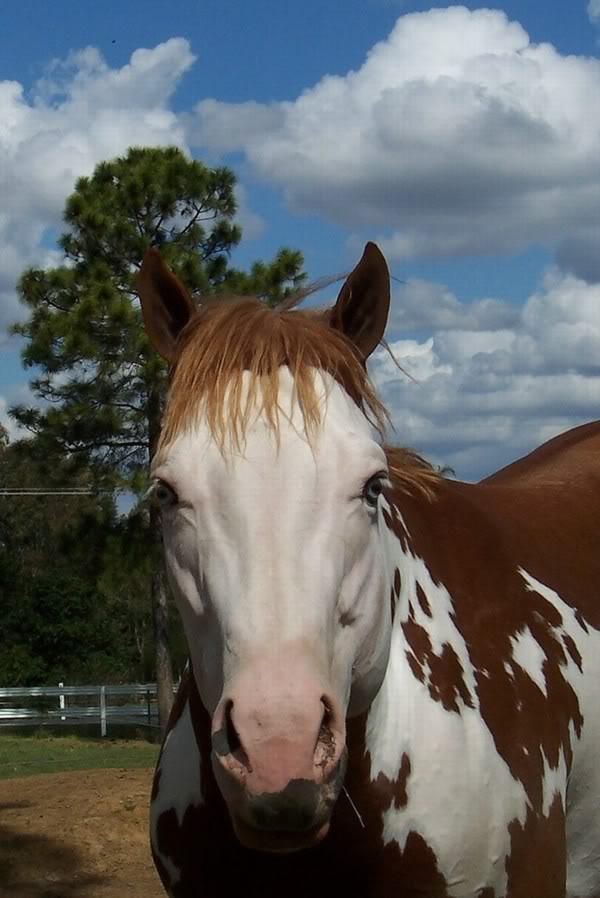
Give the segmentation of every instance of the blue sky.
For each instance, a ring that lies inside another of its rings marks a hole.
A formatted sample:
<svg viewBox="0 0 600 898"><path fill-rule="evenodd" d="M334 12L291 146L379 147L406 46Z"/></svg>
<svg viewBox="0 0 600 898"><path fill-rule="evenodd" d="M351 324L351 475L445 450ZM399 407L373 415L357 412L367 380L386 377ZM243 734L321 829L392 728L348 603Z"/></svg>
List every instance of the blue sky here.
<svg viewBox="0 0 600 898"><path fill-rule="evenodd" d="M472 3L461 6L389 0L306 0L300 5L265 0L129 3L107 0L101 5L56 0L15 5L4 11L0 59L0 169L6 204L0 215L0 322L4 327L20 313L14 296L14 279L26 264L52 262L47 237L59 227L62 204L76 177L132 143L177 143L205 162L232 164L239 178L246 239L234 259L240 266L273 253L282 243L303 249L311 277L349 268L368 238L380 242L394 274L408 284L396 287L389 335L398 354L419 383L401 381L382 356L375 359L371 371L392 411L399 439L469 478L481 476L564 428L596 416L600 403L600 75L598 1L504 3L492 12ZM27 376L19 364L15 339L0 344L0 420L6 423L6 406L25 397Z"/></svg>

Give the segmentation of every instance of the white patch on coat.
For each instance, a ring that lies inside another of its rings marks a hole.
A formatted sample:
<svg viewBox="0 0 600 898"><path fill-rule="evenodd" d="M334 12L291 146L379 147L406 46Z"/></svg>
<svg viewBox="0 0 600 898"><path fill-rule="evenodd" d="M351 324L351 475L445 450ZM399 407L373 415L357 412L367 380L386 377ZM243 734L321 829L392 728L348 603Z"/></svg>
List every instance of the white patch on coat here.
<svg viewBox="0 0 600 898"><path fill-rule="evenodd" d="M534 637L528 626L510 638L512 649L512 659L540 689L547 698L547 686L543 666L546 659L546 655L539 643ZM507 668L511 676L514 672Z"/></svg>
<svg viewBox="0 0 600 898"><path fill-rule="evenodd" d="M552 604L561 614L563 626L554 629L555 635L560 638L565 650L566 661L562 668L563 675L577 694L581 713L584 721L580 737L575 733L574 726L570 727L573 758L566 785L567 889L568 898L596 898L600 893L600 816L597 811L600 804L600 765L598 761L600 746L600 646L599 633L589 626L588 633L579 623L572 608L552 589L546 586L524 570L519 569L528 589L536 592ZM558 790L561 773L567 776L562 755L555 771L545 764L544 775L544 807L548 807L552 797ZM571 657L565 645L565 634L572 638L581 656L581 669Z"/></svg>
<svg viewBox="0 0 600 898"><path fill-rule="evenodd" d="M564 751L560 748L558 763L555 767L550 766L548 760L543 753L543 761L544 768L543 779L543 799L542 812L545 817L548 816L556 795L560 796L562 808L565 809L565 803L567 780L568 774Z"/></svg>
<svg viewBox="0 0 600 898"><path fill-rule="evenodd" d="M498 754L492 736L480 714L475 685L475 674L464 638L455 625L452 613L452 601L445 586L434 582L424 561L410 553L401 553L398 541L390 534L396 546L396 565L401 571L402 587L393 629L390 657L384 684L369 713L366 748L370 755L372 781L381 773L393 781L397 778L403 754L407 753L411 767L407 783L407 806L397 810L392 803L384 816L384 842L396 841L402 850L410 832L418 833L435 853L438 868L447 880L449 894L455 898L471 898L484 888L493 887L498 895L505 894L507 885L506 858L510 851L509 823L516 819L524 825L528 803L523 785L513 777L507 764ZM408 645L401 626L408 616L409 600L417 623L428 630L435 652L440 653L445 642L451 645L460 661L473 707L468 707L456 696L461 714L449 711L431 697L426 684L416 679L407 661ZM421 610L416 596L417 584L425 591L432 614L431 619Z"/></svg>
<svg viewBox="0 0 600 898"><path fill-rule="evenodd" d="M190 713L189 702L186 702L183 712L173 728L166 737L157 771L160 775L158 793L150 806L150 832L153 849L160 858L171 879L171 884L175 885L179 880L180 872L170 859L160 852L157 837L157 824L162 813L174 808L179 826L181 825L186 811L190 806L200 806L203 802L201 787L201 759L194 732Z"/></svg>
<svg viewBox="0 0 600 898"><path fill-rule="evenodd" d="M367 749L371 758L371 777L374 781L381 772L393 781L397 778L404 753L412 765L406 785L407 807L396 809L392 803L384 815L384 842L396 841L402 850L411 831L421 836L435 854L438 869L448 884L448 893L455 898L471 898L485 888L493 888L498 896L507 893L506 861L512 849L508 826L515 820L524 826L529 806L526 792L497 751L492 736L480 714L475 687L475 675L464 639L454 624L451 598L443 585L434 583L423 560L403 551L392 532L388 556L400 570L402 584L393 631L390 659L384 684L370 711L367 728ZM600 837L597 809L600 796L600 767L597 763L600 728L597 697L600 685L600 657L596 634L586 634L569 606L556 594L521 570L529 589L539 592L560 611L563 623L553 631L566 650L562 674L575 690L586 722L580 739L570 727L575 755L569 779L563 750L555 768L544 758L542 813L547 816L557 793L567 811L568 898L596 898L600 893ZM429 694L428 685L416 679L407 661L408 646L401 624L408 619L409 606L417 623L427 630L436 654L449 642L459 659L474 708L459 702L460 714L447 710ZM544 653L527 628L513 640L513 659L547 695L543 671ZM565 639L570 635L584 658L584 676L568 652ZM421 610L417 597L417 584L424 590L432 613L431 619Z"/></svg>
<svg viewBox="0 0 600 898"><path fill-rule="evenodd" d="M515 818L524 823L527 811L527 798L522 784L514 779L506 763L497 753L493 739L477 709L463 707L460 714L445 710L441 703L432 699L426 686L415 678L406 659L406 643L399 625L395 625L387 677L369 716L367 747L372 759L371 779L383 772L395 780L404 752L409 756L411 770L407 783L408 806L396 810L392 805L384 817L384 841L396 840L402 850L410 831L418 833L435 853L439 870L446 878L450 895L460 898L471 898L486 886L495 888L498 895L505 894L507 880L505 862L510 849L508 825Z"/></svg>

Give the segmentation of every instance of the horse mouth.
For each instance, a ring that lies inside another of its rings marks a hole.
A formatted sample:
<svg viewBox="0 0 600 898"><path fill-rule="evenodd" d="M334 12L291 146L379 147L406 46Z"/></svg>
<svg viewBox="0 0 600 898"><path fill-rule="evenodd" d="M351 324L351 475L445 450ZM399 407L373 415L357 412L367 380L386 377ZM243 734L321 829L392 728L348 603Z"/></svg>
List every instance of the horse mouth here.
<svg viewBox="0 0 600 898"><path fill-rule="evenodd" d="M242 845L248 849L270 853L293 853L308 849L317 845L326 837L330 826L330 821L321 822L303 831L292 831L268 829L261 829L250 825L236 814L232 819L235 834Z"/></svg>

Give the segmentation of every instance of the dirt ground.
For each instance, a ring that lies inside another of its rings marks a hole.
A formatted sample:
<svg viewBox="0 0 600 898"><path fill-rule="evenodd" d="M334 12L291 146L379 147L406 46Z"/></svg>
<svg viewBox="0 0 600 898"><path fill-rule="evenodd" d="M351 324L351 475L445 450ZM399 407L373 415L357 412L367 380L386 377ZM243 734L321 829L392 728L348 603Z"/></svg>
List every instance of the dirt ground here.
<svg viewBox="0 0 600 898"><path fill-rule="evenodd" d="M149 854L147 812L152 770L100 770L69 772L0 781L0 898L165 898Z"/></svg>

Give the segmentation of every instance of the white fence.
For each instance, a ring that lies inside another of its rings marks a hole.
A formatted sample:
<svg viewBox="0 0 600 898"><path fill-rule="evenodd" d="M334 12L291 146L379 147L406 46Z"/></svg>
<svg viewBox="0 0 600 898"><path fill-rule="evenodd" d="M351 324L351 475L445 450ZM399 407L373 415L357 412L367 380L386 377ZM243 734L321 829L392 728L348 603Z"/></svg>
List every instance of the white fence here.
<svg viewBox="0 0 600 898"><path fill-rule="evenodd" d="M0 688L0 727L30 725L38 726L49 725L62 725L75 726L97 722L102 736L106 736L108 724L158 727L157 689L156 684L141 684L86 686L65 686L61 683L56 687L14 687Z"/></svg>

